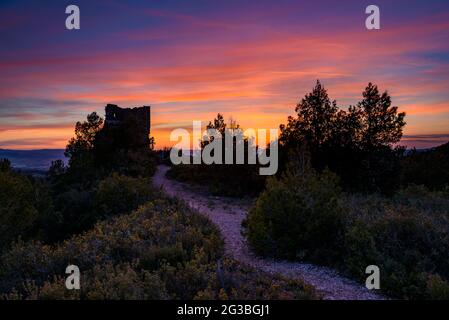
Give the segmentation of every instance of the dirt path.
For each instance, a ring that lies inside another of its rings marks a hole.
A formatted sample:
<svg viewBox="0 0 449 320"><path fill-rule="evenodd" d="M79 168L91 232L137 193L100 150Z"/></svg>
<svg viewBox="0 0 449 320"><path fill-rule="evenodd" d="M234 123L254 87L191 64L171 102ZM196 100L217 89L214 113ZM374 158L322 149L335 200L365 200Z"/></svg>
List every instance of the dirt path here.
<svg viewBox="0 0 449 320"><path fill-rule="evenodd" d="M245 239L241 234L241 223L246 214L249 205L229 198L209 196L200 192L196 192L188 185L168 179L165 174L170 167L164 166L159 166L153 180L154 186L163 188L168 195L184 200L188 205L207 217L218 226L224 238L226 252L238 261L270 273L278 273L289 278L299 278L316 288L319 293L323 295L324 299L337 300L362 300L383 299L383 297L369 290L357 283L341 276L337 273L327 268L305 263L301 263L264 259L255 256L250 250Z"/></svg>

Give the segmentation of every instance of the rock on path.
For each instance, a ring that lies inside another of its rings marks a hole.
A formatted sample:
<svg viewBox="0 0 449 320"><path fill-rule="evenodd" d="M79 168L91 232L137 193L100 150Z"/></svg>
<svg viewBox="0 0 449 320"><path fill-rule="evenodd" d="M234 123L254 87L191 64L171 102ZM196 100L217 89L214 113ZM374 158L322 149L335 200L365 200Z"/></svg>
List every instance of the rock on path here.
<svg viewBox="0 0 449 320"><path fill-rule="evenodd" d="M189 185L168 179L165 175L170 167L163 165L159 165L153 179L153 185L164 190L170 196L183 200L191 207L207 217L218 226L224 239L226 253L235 259L243 263L265 272L281 274L285 277L300 279L314 287L324 299L333 300L373 300L384 299L384 297L371 291L354 281L346 278L331 269L311 264L274 260L257 257L251 252L247 243L241 232L241 222L246 216L248 205L236 204L237 201L222 197L212 197L200 192L195 192Z"/></svg>

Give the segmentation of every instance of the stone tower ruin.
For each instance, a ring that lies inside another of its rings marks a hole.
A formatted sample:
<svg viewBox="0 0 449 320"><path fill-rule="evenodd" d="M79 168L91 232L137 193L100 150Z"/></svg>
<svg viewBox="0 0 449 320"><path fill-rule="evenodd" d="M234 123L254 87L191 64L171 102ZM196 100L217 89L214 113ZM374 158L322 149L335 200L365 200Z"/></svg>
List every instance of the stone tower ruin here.
<svg viewBox="0 0 449 320"><path fill-rule="evenodd" d="M138 126L139 135L143 142L150 143L151 114L151 107L147 106L132 108L121 108L116 105L112 104L108 104L105 108L105 121L104 125L106 129L110 129L119 128L130 123Z"/></svg>

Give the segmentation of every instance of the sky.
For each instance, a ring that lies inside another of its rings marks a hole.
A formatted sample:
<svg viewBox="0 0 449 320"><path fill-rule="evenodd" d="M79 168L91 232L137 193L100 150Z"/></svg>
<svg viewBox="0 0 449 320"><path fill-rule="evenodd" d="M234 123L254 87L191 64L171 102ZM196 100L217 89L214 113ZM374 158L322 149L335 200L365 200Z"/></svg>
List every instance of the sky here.
<svg viewBox="0 0 449 320"><path fill-rule="evenodd" d="M123 107L152 105L152 132L158 149L175 143L168 140L172 129L192 127L192 120L209 121L219 112L238 121L243 128L276 128L294 113L295 106L319 79L341 108L356 104L368 82L376 83L381 91L387 90L396 106L407 114L402 144L410 147L425 148L449 142L449 1L379 1L222 0L158 1L100 1L58 0L40 1L0 0L0 148L21 149L64 148L74 129L75 122L84 120L92 110L103 116L106 104L113 103ZM365 25L365 7L375 3L380 9L381 30L366 30ZM67 30L65 8L71 4L79 5L81 15L81 30Z"/></svg>

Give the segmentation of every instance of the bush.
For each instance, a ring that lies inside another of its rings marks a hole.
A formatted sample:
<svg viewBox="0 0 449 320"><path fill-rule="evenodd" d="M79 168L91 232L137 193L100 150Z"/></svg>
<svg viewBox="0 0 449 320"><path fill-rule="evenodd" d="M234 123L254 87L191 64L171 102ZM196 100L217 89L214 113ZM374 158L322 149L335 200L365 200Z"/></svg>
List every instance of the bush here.
<svg viewBox="0 0 449 320"><path fill-rule="evenodd" d="M412 184L420 185L424 185L432 190L441 190L449 187L449 143L446 143L435 148L428 150L420 150L422 151L413 150L403 157L401 165L402 168L401 173L401 183L405 186Z"/></svg>
<svg viewBox="0 0 449 320"><path fill-rule="evenodd" d="M26 177L9 172L0 172L0 244L8 243L17 236L28 232L32 227L38 217L38 213L35 204L35 197L33 185Z"/></svg>
<svg viewBox="0 0 449 320"><path fill-rule="evenodd" d="M341 255L345 257L344 263L339 266L340 269L354 275L361 280L365 279L364 269L371 264L379 266L381 273L381 286L384 291L396 297L413 299L434 297L435 294L429 295L428 284L428 279L436 276L441 277L443 283L449 279L449 262L447 258L449 254L449 225L447 217L427 212L421 208L404 204L403 199L387 199L374 196L369 197L355 197L349 198L350 208L349 213L352 223L346 226L346 232L344 250L341 250Z"/></svg>
<svg viewBox="0 0 449 320"><path fill-rule="evenodd" d="M313 290L298 281L288 281L278 277L258 273L223 257L223 243L215 226L208 220L177 201L169 199L159 199L149 203L129 215L122 215L95 225L92 230L53 246L45 245L38 242L18 242L0 257L0 293L7 299L204 299L210 298L229 299L252 299L265 298L282 299L315 298ZM68 292L64 285L65 276L64 271L68 264L76 264L81 270L81 290L74 292Z"/></svg>
<svg viewBox="0 0 449 320"><path fill-rule="evenodd" d="M99 214L103 217L129 212L154 197L155 193L152 187L149 179L143 178L134 178L114 173L110 176L100 181L94 200L94 207Z"/></svg>
<svg viewBox="0 0 449 320"><path fill-rule="evenodd" d="M444 189L440 191L431 191L426 187L422 185L410 185L404 189L400 190L395 196L395 202L399 203L403 205L412 207L417 208L425 212L426 215L430 215L435 217L437 215L444 215L449 217L449 187Z"/></svg>
<svg viewBox="0 0 449 320"><path fill-rule="evenodd" d="M335 253L343 241L344 211L341 201L341 194L336 176L326 170L322 175L312 172L301 175L289 172L280 180L273 178L268 181L266 189L257 200L256 204L250 211L244 224L247 230L247 235L250 243L259 254L287 258L296 258L329 263L339 258Z"/></svg>
<svg viewBox="0 0 449 320"><path fill-rule="evenodd" d="M196 165L181 165L172 166L167 173L168 177L176 180L194 185L207 187L209 192L214 195L232 197L242 198L246 196L255 196L262 190L265 182L265 176L259 175L258 165L241 165L235 164L221 165L217 164L213 165L200 164Z"/></svg>
<svg viewBox="0 0 449 320"><path fill-rule="evenodd" d="M430 299L437 300L449 300L449 283L446 281L442 280L440 276L436 275L432 275L428 277L427 286L427 293L430 298Z"/></svg>
<svg viewBox="0 0 449 320"><path fill-rule="evenodd" d="M154 199L157 193L151 185L150 180L146 178L125 176L117 173L114 173L89 187L81 185L70 185L61 187L59 190L55 190L54 198L55 208L55 215L52 220L47 222L47 231L43 240L50 243L69 238L71 235L82 232L89 229L98 221L115 215L129 213L149 200Z"/></svg>
<svg viewBox="0 0 449 320"><path fill-rule="evenodd" d="M0 249L6 246L19 236L25 239L32 237L38 237L42 232L43 223L51 213L52 207L52 203L48 191L42 183L29 177L12 170L7 159L0 161Z"/></svg>
<svg viewBox="0 0 449 320"><path fill-rule="evenodd" d="M381 289L386 293L398 298L415 299L429 298L436 299L448 298L449 285L449 202L445 192L430 192L427 188L413 186L401 191L391 199L375 195L354 195L350 196L339 193L337 184L329 173L319 175L312 173L301 176L288 175L280 180L271 180L249 213L245 222L246 232L250 243L258 253L269 256L310 261L334 267L362 282L366 279L365 269L369 265L376 265L380 268L381 278Z"/></svg>

